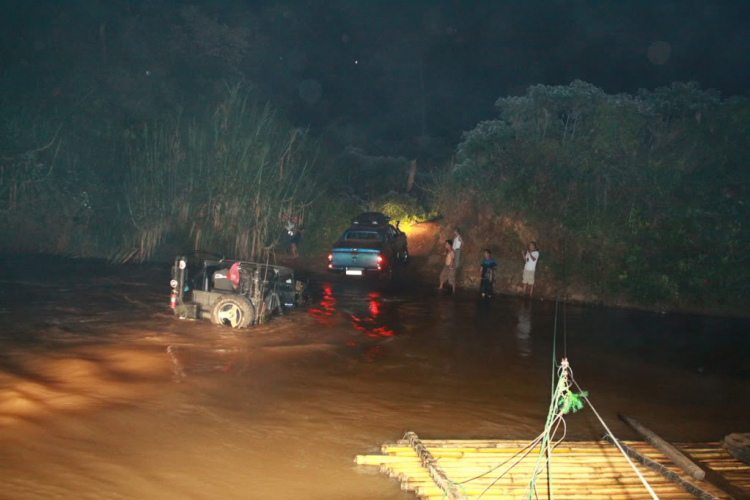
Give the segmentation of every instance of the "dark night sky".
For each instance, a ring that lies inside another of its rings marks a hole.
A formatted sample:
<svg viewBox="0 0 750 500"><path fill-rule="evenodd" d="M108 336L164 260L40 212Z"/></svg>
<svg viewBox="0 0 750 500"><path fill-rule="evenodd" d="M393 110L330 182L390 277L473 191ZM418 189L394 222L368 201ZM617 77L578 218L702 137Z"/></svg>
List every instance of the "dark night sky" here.
<svg viewBox="0 0 750 500"><path fill-rule="evenodd" d="M425 1L343 0L330 1L290 0L286 2L134 0L129 5L149 5L152 13L167 5L195 3L231 27L252 18L263 39L252 64L264 69L252 76L258 87L298 124L309 124L321 131L332 126L348 129L353 142L412 140L422 134L422 103L425 107L425 134L455 142L460 131L472 128L480 120L494 116L493 102L500 96L521 94L532 84L567 84L579 78L613 93L667 85L674 81L696 80L706 87L718 88L724 95L747 95L750 78L750 6L748 0L720 1L672 0L624 1L570 0L530 1L453 0ZM24 65L37 64L44 55L30 54L36 41L48 35L38 29L45 24L44 15L59 15L58 11L43 6L68 4L72 29L91 32L91 43L96 44L97 24L77 20L81 13L126 6L124 1L73 0L69 2L30 2L23 13L6 0L4 25L0 58L6 76ZM148 59L136 63L149 68Z"/></svg>
<svg viewBox="0 0 750 500"><path fill-rule="evenodd" d="M613 92L635 92L639 87L651 88L677 81L697 80L705 87L715 87L727 95L747 93L750 77L750 2L645 1L633 2L611 2L574 0L539 2L466 2L445 0L440 2L353 2L341 0L339 10L319 11L313 22L322 34L348 33L351 37L348 47L317 41L309 45L314 59L326 60L331 49L337 56L333 72L310 70L342 97L341 108L365 118L372 112L398 116L401 96L418 93L420 57L422 61L429 116L428 133L438 134L472 126L479 118L493 115L492 105L498 96L523 93L530 84L567 84L579 78ZM648 53L666 46L653 44L660 41L670 44L667 61L656 59L663 53ZM360 60L356 67L338 67L347 56Z"/></svg>

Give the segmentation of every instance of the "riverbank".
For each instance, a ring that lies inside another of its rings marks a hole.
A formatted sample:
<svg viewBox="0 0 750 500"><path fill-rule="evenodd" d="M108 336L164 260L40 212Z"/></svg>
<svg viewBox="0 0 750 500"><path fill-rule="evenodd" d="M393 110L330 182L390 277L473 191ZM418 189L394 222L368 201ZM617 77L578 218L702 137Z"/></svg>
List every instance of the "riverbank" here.
<svg viewBox="0 0 750 500"><path fill-rule="evenodd" d="M490 248L498 265L494 290L496 295L523 296L522 272L523 264L521 253L522 241L543 241L539 231L517 220L496 218L478 213L476 222L464 219L465 227L462 231L464 242L460 265L457 271L457 288L464 290L479 290L479 266L484 248ZM550 264L551 252L558 250L553 246L544 246L540 243L541 255L535 278L533 300L546 301L557 300L569 304L637 310L664 313L696 314L710 316L746 318L750 316L750 308L719 308L703 307L695 304L655 302L648 304L639 304L620 294L607 293L602 284L588 283L576 276L557 277ZM444 221L415 224L406 230L411 259L406 269L401 271L406 277L424 283L437 282L443 260L443 253L440 243L453 237L453 228L459 227L457 222ZM309 273L327 274L327 254L305 255L295 260L286 255L278 255L278 263Z"/></svg>

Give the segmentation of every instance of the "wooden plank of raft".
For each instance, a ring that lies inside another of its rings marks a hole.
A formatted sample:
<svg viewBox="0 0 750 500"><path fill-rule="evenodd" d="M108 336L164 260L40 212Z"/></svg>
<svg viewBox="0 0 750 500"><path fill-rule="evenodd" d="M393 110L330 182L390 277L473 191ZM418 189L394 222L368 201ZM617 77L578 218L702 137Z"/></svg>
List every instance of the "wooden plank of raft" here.
<svg viewBox="0 0 750 500"><path fill-rule="evenodd" d="M671 471L662 465L644 456L620 442L620 445L627 455L636 460L641 464L657 472L670 481L674 483L684 490L702 500L718 500L715 496L683 480L675 473ZM605 435L603 439L614 445L616 444L609 435Z"/></svg>
<svg viewBox="0 0 750 500"><path fill-rule="evenodd" d="M747 473L748 469L745 465L735 460L733 466L727 466L722 463L703 462L702 466L706 473L704 481L710 484L727 495L733 500L750 500L750 493L744 488L743 488L745 481L730 481L727 477L728 473L732 472L743 472ZM685 452L687 457L691 458L690 454Z"/></svg>
<svg viewBox="0 0 750 500"><path fill-rule="evenodd" d="M750 433L745 433L743 434L737 433L726 435L720 445L732 456L746 464L750 465Z"/></svg>
<svg viewBox="0 0 750 500"><path fill-rule="evenodd" d="M428 469L435 483L447 496L449 500L463 500L465 498L447 476L441 467L429 451L414 432L407 432L405 436L409 443L417 454L423 466Z"/></svg>
<svg viewBox="0 0 750 500"><path fill-rule="evenodd" d="M640 434L646 441L665 455L694 479L699 480L703 480L705 476L705 472L673 446L636 420L624 414L619 414L619 417L626 423Z"/></svg>

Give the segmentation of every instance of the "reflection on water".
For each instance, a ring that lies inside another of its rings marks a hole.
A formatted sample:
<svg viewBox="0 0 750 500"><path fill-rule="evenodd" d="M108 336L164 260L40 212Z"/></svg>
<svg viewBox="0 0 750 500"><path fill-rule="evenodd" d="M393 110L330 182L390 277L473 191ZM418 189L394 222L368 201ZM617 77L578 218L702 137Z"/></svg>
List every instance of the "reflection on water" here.
<svg viewBox="0 0 750 500"><path fill-rule="evenodd" d="M152 383L163 381L169 372L165 356L159 352L122 348L114 350L105 346L85 346L58 352L32 352L10 358L13 353L5 352L0 365L0 427L33 420L63 412L87 410L100 407L108 401L137 401L139 397L147 397L153 390Z"/></svg>
<svg viewBox="0 0 750 500"><path fill-rule="evenodd" d="M318 307L309 307L308 312L319 324L330 327L334 325L332 317L336 311L336 306L337 302L330 285L323 285L322 290L323 294L318 303Z"/></svg>
<svg viewBox="0 0 750 500"><path fill-rule="evenodd" d="M381 310L383 298L380 292L376 291L364 292L363 295L352 295L346 296L341 300L337 300L334 296L334 290L332 284L323 284L320 288L322 294L316 304L308 309L308 313L320 324L329 327L336 326L336 314L347 319L355 330L372 338L392 337L396 334L391 327L382 322Z"/></svg>
<svg viewBox="0 0 750 500"><path fill-rule="evenodd" d="M390 337L394 336L394 331L384 324L379 323L379 317L381 310L381 296L379 292L372 292L367 295L367 315L359 315L351 314L352 324L355 330L363 333L369 337L377 338L380 337Z"/></svg>
<svg viewBox="0 0 750 500"><path fill-rule="evenodd" d="M72 294L50 287L11 289L0 284L0 293L14 298L0 320L0 498L46 499L51 498L190 499L246 498L413 499L395 484L351 466L351 458L402 436L406 429L435 438L531 438L539 433L548 411L554 304L499 296L477 304L476 293L442 296L413 284L381 287L365 281L327 281L315 287L309 307L244 332L234 332L203 322L176 321L166 309L161 280L149 288L93 287ZM671 441L714 441L746 427L750 400L749 321L567 307L568 354L578 380L618 436L635 438L615 417L625 409ZM597 420L585 410L567 418L570 439L596 439L601 435Z"/></svg>
<svg viewBox="0 0 750 500"><path fill-rule="evenodd" d="M530 301L525 300L519 304L518 321L516 328L516 336L519 355L526 358L532 354L531 337L531 332L532 328L531 321L531 308Z"/></svg>

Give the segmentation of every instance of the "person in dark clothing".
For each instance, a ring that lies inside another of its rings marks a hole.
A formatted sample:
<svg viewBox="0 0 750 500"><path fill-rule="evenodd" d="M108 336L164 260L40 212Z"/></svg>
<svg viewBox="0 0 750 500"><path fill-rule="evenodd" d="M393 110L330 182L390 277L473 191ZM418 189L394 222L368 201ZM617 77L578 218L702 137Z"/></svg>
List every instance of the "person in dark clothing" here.
<svg viewBox="0 0 750 500"><path fill-rule="evenodd" d="M479 272L481 281L480 284L480 290L482 297L491 297L493 292L493 285L497 264L491 256L491 253L489 249L485 249L484 254L484 258L481 263Z"/></svg>
<svg viewBox="0 0 750 500"><path fill-rule="evenodd" d="M293 258L299 258L298 250L298 246L300 242L305 230L304 226L300 226L294 234L291 239L291 249Z"/></svg>

